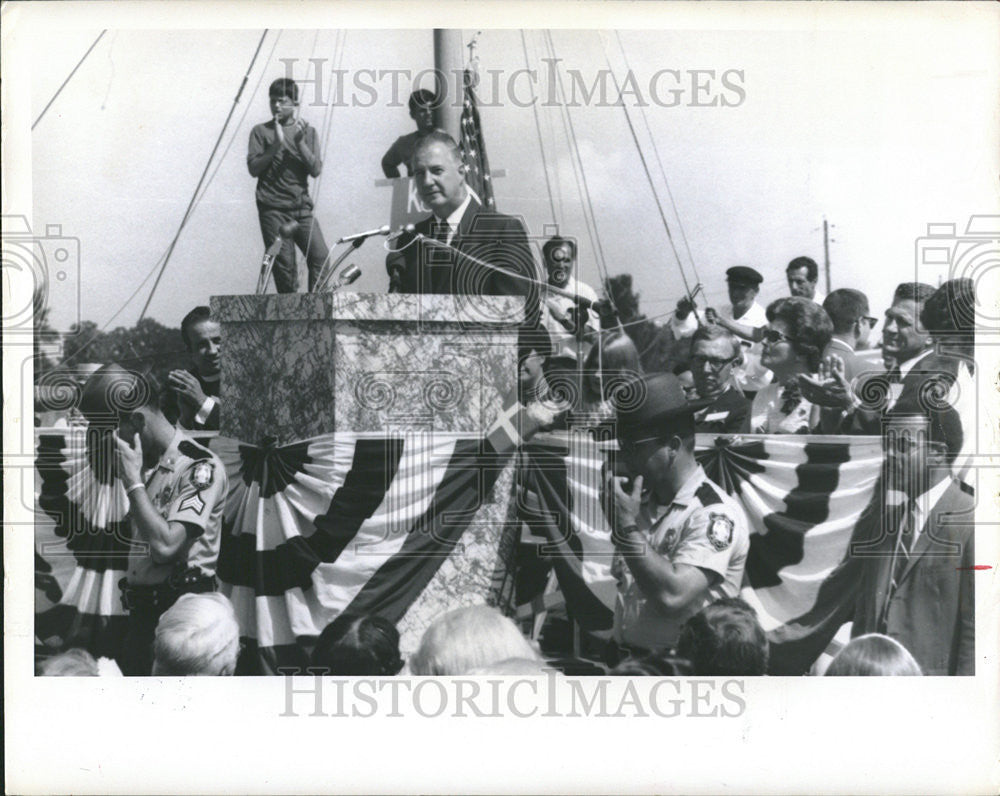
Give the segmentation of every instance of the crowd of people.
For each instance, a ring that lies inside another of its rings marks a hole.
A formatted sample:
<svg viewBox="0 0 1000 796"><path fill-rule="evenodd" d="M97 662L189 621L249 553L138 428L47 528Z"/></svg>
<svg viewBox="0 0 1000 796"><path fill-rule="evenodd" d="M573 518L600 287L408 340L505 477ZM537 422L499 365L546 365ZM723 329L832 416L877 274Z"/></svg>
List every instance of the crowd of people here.
<svg viewBox="0 0 1000 796"><path fill-rule="evenodd" d="M887 532L858 585L852 639L830 666L827 674L966 674L974 672L973 580L971 520L942 522L941 515L968 512L975 501L961 475L974 430L964 427L961 401L970 398L975 298L970 280L951 280L939 286L902 282L884 313L881 347L871 339L876 318L864 293L850 287L819 293L817 263L804 256L786 266L789 295L763 306L757 300L763 274L743 264L727 270L728 307L700 307L686 296L663 325L642 317L627 273L605 281L602 297L574 277L578 249L572 240L555 235L541 250L543 269L538 270L520 220L484 209L468 189L465 165L456 142L427 122L425 96L410 103L419 132L396 142L382 163L387 175L405 164L431 214L386 258L390 292L524 296L528 308L519 339L520 402L548 403L565 416L590 398L613 415L624 470L611 477L617 596L612 637L596 666L615 675L761 675L767 673L768 641L752 608L739 599L753 530L741 505L710 479L695 457L695 434L876 434L885 437L885 479L906 497L904 509L886 518ZM112 422L133 537L147 544L131 553L123 592L130 619L126 653L118 663L124 675L233 674L239 649L239 630L229 601L214 591L227 473L215 453L196 438L219 428L221 329L205 306L187 314L180 330L192 367L171 372L164 387L133 385L143 404L125 409L109 404L110 384L140 377L110 362L86 380L79 412L94 423ZM339 675L538 673L548 665L533 642L500 610L481 606L450 611L429 625L414 655L402 660L397 629L381 616L340 616L315 640L313 667ZM271 86L272 120L253 129L248 164L258 183L257 196L265 245L269 246L289 219L299 224L312 287L327 253L308 200L307 177L318 173L314 131L293 116L298 87L282 79ZM42 674L95 674L100 667L77 649L40 663ZM296 290L295 255L290 243L274 273L279 292ZM931 548L952 542L950 555Z"/></svg>

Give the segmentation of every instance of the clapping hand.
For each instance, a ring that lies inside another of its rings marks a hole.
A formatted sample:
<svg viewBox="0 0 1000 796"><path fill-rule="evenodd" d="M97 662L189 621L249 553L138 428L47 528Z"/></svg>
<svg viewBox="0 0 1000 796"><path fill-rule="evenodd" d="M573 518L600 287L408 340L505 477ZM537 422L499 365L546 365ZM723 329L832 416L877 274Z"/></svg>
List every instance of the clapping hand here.
<svg viewBox="0 0 1000 796"><path fill-rule="evenodd" d="M175 369L168 374L168 384L178 395L183 401L196 410L201 408L207 398L197 379L188 371L181 369Z"/></svg>
<svg viewBox="0 0 1000 796"><path fill-rule="evenodd" d="M707 324L716 324L718 320L718 314L715 308L706 308L704 311L705 320Z"/></svg>
<svg viewBox="0 0 1000 796"><path fill-rule="evenodd" d="M851 386L846 378L844 360L836 354L831 354L820 362L817 377L806 374L799 375L799 383L804 397L812 403L830 408L847 409L852 405L852 393Z"/></svg>

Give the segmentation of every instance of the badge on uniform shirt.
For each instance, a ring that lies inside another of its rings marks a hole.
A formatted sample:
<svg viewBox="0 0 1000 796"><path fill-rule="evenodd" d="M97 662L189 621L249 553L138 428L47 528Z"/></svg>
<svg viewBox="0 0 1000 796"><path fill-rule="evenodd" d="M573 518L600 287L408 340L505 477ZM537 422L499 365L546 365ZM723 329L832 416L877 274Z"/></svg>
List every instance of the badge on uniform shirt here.
<svg viewBox="0 0 1000 796"><path fill-rule="evenodd" d="M214 479L214 464L209 461L198 461L192 468L189 477L190 482L193 487L198 490L205 489L213 483Z"/></svg>
<svg viewBox="0 0 1000 796"><path fill-rule="evenodd" d="M728 515L712 512L709 516L709 522L707 532L708 539L716 550L721 551L729 547L732 542L734 530L734 522Z"/></svg>
<svg viewBox="0 0 1000 796"><path fill-rule="evenodd" d="M178 511L183 511L189 509L194 510L196 514L200 515L206 506L205 502L201 498L199 492L195 492L181 501L178 507Z"/></svg>

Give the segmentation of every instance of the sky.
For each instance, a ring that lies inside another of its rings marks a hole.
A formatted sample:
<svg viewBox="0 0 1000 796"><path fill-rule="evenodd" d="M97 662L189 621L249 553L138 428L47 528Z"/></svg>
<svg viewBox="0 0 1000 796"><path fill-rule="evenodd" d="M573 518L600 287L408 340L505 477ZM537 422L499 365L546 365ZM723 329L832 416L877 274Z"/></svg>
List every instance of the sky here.
<svg viewBox="0 0 1000 796"><path fill-rule="evenodd" d="M573 148L561 107L547 100L551 71L545 31L463 27L465 43L478 31L480 70L498 70L502 88L518 68L539 69L536 107L525 106L529 85L521 75L513 96L503 89L481 114L490 163L506 173L495 181L498 209L524 217L530 234L541 239L552 222L580 242L579 278L596 287L604 274L631 272L647 315L666 314L683 292L683 279L703 283L707 304L725 304L724 271L734 264L749 264L763 273L762 302L787 294L783 267L798 254L824 262L822 220L829 220L832 286L861 288L881 315L896 284L915 273L915 245L930 222L955 222L960 236L971 213L999 213L996 95L1000 97L996 33L956 12L944 20L917 9L902 13L851 16L796 13L781 18L738 15L652 16L648 28L613 30L614 16L599 30L552 30L551 45L567 89L574 69L588 90L603 68L621 80L630 68L646 108L626 100L640 148L636 147L622 106L583 97L568 112L577 146ZM134 324L148 296L159 260L172 242L264 29L170 29L110 27L31 134L31 221L36 237L57 224L63 237L79 240L79 274L51 288L51 321L59 330L82 318L107 328ZM388 222L390 189L378 186L380 157L395 137L413 129L404 104L411 82L402 77L394 106L390 78L376 80L361 70L422 70L433 66L431 29L310 29L270 29L210 168L207 182L153 297L147 314L170 326L211 295L253 292L263 251L245 156L250 127L268 117L266 86L290 64L294 78L310 78L320 58L326 95L302 103L300 114L324 135L324 173L313 185L316 214L328 241ZM100 32L101 24L34 27L28 81L32 122ZM353 290L379 292L387 288L381 240L376 238L349 258L363 270ZM329 107L333 70L340 66L349 89L354 80L377 85L375 94L348 90L347 107ZM693 108L692 70L714 70L708 92L731 103ZM601 251L592 242L582 209L590 203ZM684 86L677 106L667 107L673 85ZM573 169L577 151L588 192ZM642 156L651 170L655 194L642 167ZM658 102L649 90L658 72ZM740 91L722 86L723 72ZM663 205L669 237L655 200Z"/></svg>

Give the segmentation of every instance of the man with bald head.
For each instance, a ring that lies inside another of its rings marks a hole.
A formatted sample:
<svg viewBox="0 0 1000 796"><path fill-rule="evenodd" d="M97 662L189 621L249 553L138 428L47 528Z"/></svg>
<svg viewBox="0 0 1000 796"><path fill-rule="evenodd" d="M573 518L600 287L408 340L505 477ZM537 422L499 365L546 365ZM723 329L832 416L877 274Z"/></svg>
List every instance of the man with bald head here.
<svg viewBox="0 0 1000 796"><path fill-rule="evenodd" d="M537 317L540 277L529 247L524 225L519 219L484 209L466 183L466 167L457 143L443 131L433 131L416 142L413 157L413 177L422 200L433 211L431 216L416 224L414 232L402 235L386 260L391 292L474 296L479 295L524 295L528 301L528 318Z"/></svg>

